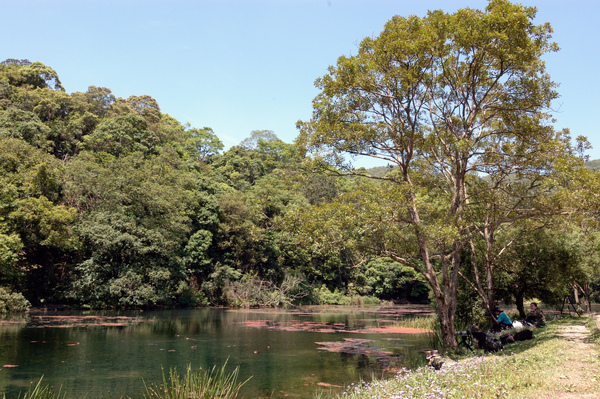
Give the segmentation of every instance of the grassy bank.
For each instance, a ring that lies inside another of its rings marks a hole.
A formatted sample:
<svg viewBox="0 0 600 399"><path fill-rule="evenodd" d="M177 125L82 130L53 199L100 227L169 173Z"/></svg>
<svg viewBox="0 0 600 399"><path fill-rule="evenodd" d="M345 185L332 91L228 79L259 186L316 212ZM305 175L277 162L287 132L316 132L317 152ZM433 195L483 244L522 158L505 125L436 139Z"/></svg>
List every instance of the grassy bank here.
<svg viewBox="0 0 600 399"><path fill-rule="evenodd" d="M438 372L427 366L414 371L402 370L394 379L374 381L368 384L358 384L349 388L342 394L319 394L321 398L363 399L382 398L544 398L579 397L600 394L600 371L598 330L591 318L569 318L553 321L545 328L535 330L533 340L510 344L499 354L486 355L476 351L476 356L459 359L455 365L446 365Z"/></svg>

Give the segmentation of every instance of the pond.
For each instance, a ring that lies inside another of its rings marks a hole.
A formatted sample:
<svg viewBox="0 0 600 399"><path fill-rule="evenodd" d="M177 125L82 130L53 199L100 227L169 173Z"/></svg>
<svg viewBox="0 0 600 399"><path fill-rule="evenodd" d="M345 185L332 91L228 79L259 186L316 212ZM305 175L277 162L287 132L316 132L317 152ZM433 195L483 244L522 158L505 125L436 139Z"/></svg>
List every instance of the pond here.
<svg viewBox="0 0 600 399"><path fill-rule="evenodd" d="M239 381L252 377L243 387L241 396L248 398L307 398L320 389L335 389L405 367L411 368L424 364L423 350L430 345L430 335L421 331L390 329L390 325L408 315L431 315L431 310L428 306L400 305L387 307L333 308L312 308L290 311L277 311L209 309L133 312L32 312L19 318L5 319L0 324L0 396L4 393L11 398L26 390L32 382L43 376L44 383L60 388L70 396L93 399L111 396L143 397L144 384L161 383L163 368L166 372L174 366L183 375L187 367L208 369L226 364L229 371L239 366Z"/></svg>

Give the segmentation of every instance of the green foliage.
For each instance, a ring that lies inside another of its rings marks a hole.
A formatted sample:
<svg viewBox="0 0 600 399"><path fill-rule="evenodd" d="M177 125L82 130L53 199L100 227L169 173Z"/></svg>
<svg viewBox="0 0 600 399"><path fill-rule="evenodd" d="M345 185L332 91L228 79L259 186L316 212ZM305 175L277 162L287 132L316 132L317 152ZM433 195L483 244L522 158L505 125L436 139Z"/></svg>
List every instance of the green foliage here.
<svg viewBox="0 0 600 399"><path fill-rule="evenodd" d="M20 293L12 292L4 287L0 287L0 314L12 313L25 311L29 310L30 306L31 306L28 300Z"/></svg>
<svg viewBox="0 0 600 399"><path fill-rule="evenodd" d="M161 139L148 128L148 123L143 117L133 114L126 114L107 119L97 125L92 133L83 137L82 148L93 152L105 152L113 155L118 156L138 151L146 154L155 150Z"/></svg>
<svg viewBox="0 0 600 399"><path fill-rule="evenodd" d="M502 269L506 274L499 274L499 282L498 286L500 295L503 299L509 302L516 300L523 317L522 304L523 298L536 298L550 306L562 305L565 295L570 295L574 282L579 281L582 286L586 282L591 281L598 272L598 254L594 247L594 243L578 229L573 230L561 229L559 225L555 225L554 231L548 230L540 230L523 239L520 244L512 248L509 263L504 263Z"/></svg>
<svg viewBox="0 0 600 399"><path fill-rule="evenodd" d="M74 100L77 104L84 112L88 112L96 116L101 117L107 114L111 107L116 101L116 97L112 93L110 89L102 87L89 86L87 91L85 93L77 92L73 93L72 96Z"/></svg>
<svg viewBox="0 0 600 399"><path fill-rule="evenodd" d="M77 227L78 234L90 244L75 271L75 276L85 276L74 279L71 297L78 301L101 304L105 306L170 305L172 296L181 281L188 278L185 265L193 269L205 267L209 260L207 251L212 233L202 228L210 227L216 219L215 210L211 210L210 201L200 189L203 185L197 171L187 169L185 160L180 158L170 147L161 147L156 155L145 156L138 152L123 154L117 157L104 153L97 154L84 152L69 164L67 197L79 209L85 212ZM163 277L152 277L157 273Z"/></svg>
<svg viewBox="0 0 600 399"><path fill-rule="evenodd" d="M176 305L179 306L188 308L193 307L205 306L210 305L209 300L203 292L199 290L198 284L195 279L191 278L189 282L181 281L174 294L176 298Z"/></svg>
<svg viewBox="0 0 600 399"><path fill-rule="evenodd" d="M76 248L77 244L71 226L77 217L75 209L67 207L63 205L55 205L44 196L34 198L28 198L16 200L14 204L16 209L9 214L12 221L18 226L16 229L20 234L21 239L25 246L29 246L38 245L44 247L60 248L68 250Z"/></svg>
<svg viewBox="0 0 600 399"><path fill-rule="evenodd" d="M345 246L355 260L364 249L376 256L386 256L420 271L429 283L437 305L445 346L456 347L454 324L459 275L467 267L483 267L486 278L472 283L488 306L493 303L495 262L505 250L494 241L503 229L523 221L579 211L593 192L594 179L583 170L579 155L587 146L585 138L577 138L574 146L568 130L554 131L548 110L558 95L542 61L543 54L559 49L551 40L552 29L549 24L533 25L537 9L503 0L492 0L484 10L465 8L451 14L432 10L424 18L393 16L378 36L365 38L354 56L341 56L327 74L316 81L319 93L313 102L312 120L298 122L300 134L297 142L320 170L353 176L369 177L389 184L364 186L368 189L339 199L337 208L328 207L335 219L325 227L310 227L311 231L331 229L335 234L333 246ZM365 170L352 169L351 160L356 154L386 161L394 167L384 176L369 176ZM462 262L464 250L472 251L473 262L469 265ZM357 227L345 228L343 218ZM578 191L583 185L591 188Z"/></svg>
<svg viewBox="0 0 600 399"><path fill-rule="evenodd" d="M328 203L333 201L336 196L340 193L341 189L337 183L339 179L337 179L333 176L329 176L320 174L312 174L308 176L300 176L303 180L303 184L299 187L307 201L312 205L318 205L322 203Z"/></svg>
<svg viewBox="0 0 600 399"><path fill-rule="evenodd" d="M320 287L313 289L310 298L311 303L322 305L360 305L377 304L382 303L380 299L374 296L363 296L356 294L352 294L341 291L336 288L332 291L329 290L326 285L321 285Z"/></svg>
<svg viewBox="0 0 600 399"><path fill-rule="evenodd" d="M131 96L125 101L129 106L135 113L141 117L150 125L154 125L158 123L161 119L161 115L159 106L156 100L150 96L146 95L140 96Z"/></svg>
<svg viewBox="0 0 600 399"><path fill-rule="evenodd" d="M600 159L596 159L585 163L585 167L593 171L597 171L600 170Z"/></svg>
<svg viewBox="0 0 600 399"><path fill-rule="evenodd" d="M593 276L590 282L591 298L592 303L600 303L600 275L596 275L594 276Z"/></svg>
<svg viewBox="0 0 600 399"><path fill-rule="evenodd" d="M0 110L0 137L7 137L19 139L25 141L35 147L40 148L47 148L47 139L50 133L50 129L32 112L26 111L15 107L11 107L5 110Z"/></svg>
<svg viewBox="0 0 600 399"><path fill-rule="evenodd" d="M9 235L0 233L0 284L12 284L19 278L19 272L17 268L17 263L19 259L19 255L23 248L23 243L17 234L13 234Z"/></svg>
<svg viewBox="0 0 600 399"><path fill-rule="evenodd" d="M328 289L325 285L321 285L321 286L313 290L311 298L314 303L324 305L324 304L337 305L350 305L350 298L336 288L333 292Z"/></svg>
<svg viewBox="0 0 600 399"><path fill-rule="evenodd" d="M0 166L2 187L0 189L0 231L3 235L4 249L8 248L8 252L2 251L10 259L10 265L2 264L8 267L2 277L3 283L10 283L26 294L34 302L49 295L63 279L62 263L77 249L79 244L73 229L73 225L78 217L76 210L62 203L63 195L61 180L64 169L63 165L53 157L21 140L3 137L0 141Z"/></svg>
<svg viewBox="0 0 600 399"><path fill-rule="evenodd" d="M215 170L221 177L225 183L237 190L242 191L253 185L256 180L268 173L261 155L255 151L249 151L239 146L231 148L223 154L213 157L211 164Z"/></svg>
<svg viewBox="0 0 600 399"><path fill-rule="evenodd" d="M470 329L472 325L477 325L481 330L485 330L490 323L490 315L487 313L485 305L483 301L471 287L465 286L463 280L458 297L455 322L458 329L463 331Z"/></svg>
<svg viewBox="0 0 600 399"><path fill-rule="evenodd" d="M586 149L587 141L581 137L571 149L569 131L555 132L548 127L544 106L555 94L538 58L545 52L554 50L548 25L532 26L533 9L495 0L486 11L460 10L455 14L432 13L423 19L394 17L377 38L365 38L356 57L341 57L328 75L318 80L319 93L312 122L300 123L301 133L296 145L284 143L271 130L255 130L241 144L223 152L223 144L211 127L194 128L162 113L156 100L146 95L118 98L106 87L89 86L86 92L65 93L55 71L41 63L9 59L0 65L0 284L22 293L32 302L62 302L97 307L199 306L203 305L286 306L299 302L363 303L385 299L425 302L430 290L424 286L424 277L432 286L431 299L451 293L457 269L450 266L470 248L478 256L473 264L483 268L484 228L493 229L500 215L521 220L528 215L513 214L511 208L556 211L574 201L589 212L574 217L589 237L574 234L565 245L573 267L551 269L568 283L588 288L598 265L590 250L598 205L593 193L600 179L573 168L582 166L570 157ZM493 292L503 297L518 278L508 266L514 257L519 270L530 255L501 246L511 241L509 229L495 229L491 246ZM347 168L343 155L360 153L390 160L392 166L369 170ZM326 165L326 174L316 174L304 152L336 162L340 169ZM465 108L455 90L464 87L471 101L503 106ZM441 107L428 118L409 119L431 111L429 98L437 98ZM485 278L483 271L470 273L460 264L464 276ZM312 299L305 295L308 285L317 286ZM492 256L494 251L507 257L501 261ZM368 183L355 176L374 176Z"/></svg>
<svg viewBox="0 0 600 399"><path fill-rule="evenodd" d="M48 88L56 90L64 90L56 72L51 68L40 62L31 62L27 60L8 59L0 63L0 73L8 78L9 83L13 86L20 87L22 86L36 88Z"/></svg>
<svg viewBox="0 0 600 399"><path fill-rule="evenodd" d="M216 135L211 128L207 127L200 129L192 129L186 130L188 137L186 141L186 147L192 156L202 161L206 162L210 161L212 157L219 154L223 150L224 146L220 139Z"/></svg>
<svg viewBox="0 0 600 399"><path fill-rule="evenodd" d="M428 298L429 288L422 275L412 268L406 266L394 261L389 258L380 258L370 262L365 267L358 270L355 278L362 294L371 294L381 299L388 300L399 300L403 299L412 302L424 303L428 302Z"/></svg>
<svg viewBox="0 0 600 399"><path fill-rule="evenodd" d="M238 280L242 277L242 273L238 270L230 266L217 263L214 267L213 271L209 274L207 278L202 281L201 287L203 292L205 292L211 304L226 304L224 292L226 285L232 281Z"/></svg>

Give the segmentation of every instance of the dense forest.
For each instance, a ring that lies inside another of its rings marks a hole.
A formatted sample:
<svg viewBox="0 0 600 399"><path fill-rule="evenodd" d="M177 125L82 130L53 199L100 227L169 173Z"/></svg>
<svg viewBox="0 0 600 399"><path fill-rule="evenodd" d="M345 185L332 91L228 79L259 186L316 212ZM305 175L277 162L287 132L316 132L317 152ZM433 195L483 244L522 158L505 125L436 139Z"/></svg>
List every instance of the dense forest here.
<svg viewBox="0 0 600 399"><path fill-rule="evenodd" d="M403 209L402 194L386 185L398 182L399 167L352 169L317 162L306 154L306 143L285 144L271 131L253 131L240 145L227 149L210 127L194 128L161 112L158 102L146 95L116 98L109 88L90 86L86 92L66 93L55 70L41 62L9 59L0 64L0 302L2 311L36 305L58 304L86 308L134 308L218 305L241 306L286 306L299 303L338 304L377 302L382 300L428 303L432 297L431 286L423 276L420 261L404 262L387 250L397 244L417 259L416 238L402 229L390 214ZM555 175L569 182L567 189L579 206L569 207L565 193L552 186L565 203L553 210L531 200L548 187L531 184L524 175L510 177L509 183L522 190L519 207L545 207L546 211L505 226L495 225L493 242L485 235L472 235L459 253L461 261L456 320L466 322L485 316L486 300L499 298L523 308L523 300L536 298L550 304L560 304L566 295L581 293L590 303L600 283L595 201L596 161L583 168L583 161L568 170L587 170L585 176ZM420 184L430 188L420 194L420 205L433 221L445 195L435 173L421 167ZM455 234L442 219L432 224L431 240ZM490 216L482 206L469 215L477 226L484 226ZM493 176L470 175L472 188L494 184ZM474 255L485 246L496 245L492 259ZM498 208L509 197L486 198L488 208L493 199ZM438 273L444 273L441 263L435 263ZM544 193L547 201L558 201Z"/></svg>
<svg viewBox="0 0 600 399"><path fill-rule="evenodd" d="M5 60L0 66L0 193L0 284L4 298L14 299L20 293L33 305L54 303L96 308L164 307L210 305L278 306L300 301L315 303L347 303L351 300L365 301L364 296L388 300L427 301L427 287L416 271L382 258L373 258L358 268L342 253L329 252L307 245L296 232L297 224L285 218L293 209L313 207L357 188L357 181L308 172L296 145L283 143L272 131L253 131L242 143L223 152L223 145L211 128L192 128L161 112L158 102L148 96L115 97L108 88L90 86L86 92L66 93L55 70L41 63L24 60Z"/></svg>

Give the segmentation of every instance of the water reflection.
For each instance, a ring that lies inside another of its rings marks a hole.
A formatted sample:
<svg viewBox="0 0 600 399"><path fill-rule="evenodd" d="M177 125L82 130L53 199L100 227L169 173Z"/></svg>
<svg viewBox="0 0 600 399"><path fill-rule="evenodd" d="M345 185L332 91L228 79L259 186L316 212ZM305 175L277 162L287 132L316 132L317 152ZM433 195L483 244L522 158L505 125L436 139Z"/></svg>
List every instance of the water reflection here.
<svg viewBox="0 0 600 399"><path fill-rule="evenodd" d="M426 334L360 334L345 331L385 324L385 320L398 319L399 313L383 317L373 309L362 308L324 312L248 312L214 309L144 312L83 312L34 314L13 324L0 324L0 365L19 365L14 368L5 367L0 370L0 391L14 397L43 375L44 381L62 389L74 397L99 398L103 396L119 396L142 397L143 383L161 382L161 368L177 367L182 373L189 364L206 369L228 363L231 369L239 365L241 381L253 377L243 388L242 395L247 398L268 397L311 397L313 392L323 385L343 386L360 379L382 374L385 363L376 355L370 356L364 353L329 352L320 350L318 343L328 343L352 339L366 340L368 347L387 352L399 365L413 367L424 362L421 350L430 343ZM344 326L335 332L311 331L290 331L251 326L253 322L263 322L279 326L319 323L330 326Z"/></svg>

